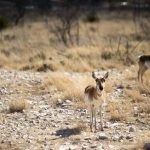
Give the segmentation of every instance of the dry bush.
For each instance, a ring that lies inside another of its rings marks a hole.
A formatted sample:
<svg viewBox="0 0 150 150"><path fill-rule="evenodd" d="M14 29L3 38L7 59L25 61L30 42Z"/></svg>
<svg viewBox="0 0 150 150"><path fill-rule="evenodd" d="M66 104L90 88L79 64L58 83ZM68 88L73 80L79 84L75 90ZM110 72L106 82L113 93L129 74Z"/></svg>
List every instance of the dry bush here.
<svg viewBox="0 0 150 150"><path fill-rule="evenodd" d="M127 114L130 113L131 109L131 106L129 104L125 104L111 103L109 106L108 110L110 111L110 120L113 121L120 121L128 119L127 118Z"/></svg>
<svg viewBox="0 0 150 150"><path fill-rule="evenodd" d="M85 122L81 121L79 121L75 127L80 129L82 131L87 131L87 127Z"/></svg>
<svg viewBox="0 0 150 150"><path fill-rule="evenodd" d="M132 90L126 90L125 92L128 97L131 98L132 102L135 102L133 103L138 102L143 102L144 101L144 97L142 96L138 90L134 89Z"/></svg>
<svg viewBox="0 0 150 150"><path fill-rule="evenodd" d="M147 114L150 114L150 106L149 101L145 101L144 103L140 104L140 109L139 107L140 111L141 112L143 113L143 112Z"/></svg>
<svg viewBox="0 0 150 150"><path fill-rule="evenodd" d="M106 83L105 89L106 93L111 93L113 90L113 83L110 81Z"/></svg>
<svg viewBox="0 0 150 150"><path fill-rule="evenodd" d="M144 141L138 141L135 145L128 149L131 150L142 150L144 146Z"/></svg>
<svg viewBox="0 0 150 150"><path fill-rule="evenodd" d="M114 55L118 45L118 41L116 40L120 36L124 37L124 35L128 37L134 33L134 27L133 23L130 19L127 21L119 19L116 23L116 19L105 19L106 16L102 16L100 24L97 22L92 23L87 23L80 21L80 40L79 45L81 46L72 45L72 47L67 48L59 42L55 42L56 37L52 33L45 25L42 21L34 22L25 22L24 26L20 26L8 29L5 30L5 35L12 37L15 36L14 40L4 40L3 43L0 43L0 67L6 68L7 67L11 69L23 69L27 70L30 69L37 70L38 67L41 70L43 70L43 64L47 64L49 69L56 70L70 70L82 72L86 71L90 71L94 68L122 68L124 64L120 63L120 61L116 60L116 55ZM141 49L148 53L149 46L147 41L143 41L144 45L139 45L138 49L136 49L138 54L141 54ZM109 44L108 37L114 40L112 42L113 49L111 49ZM137 41L130 40L130 45L136 45ZM125 47L122 40L120 49L122 50L122 47ZM53 18L50 19L49 24L54 22ZM52 56L52 60L48 59ZM41 64L37 65L42 60ZM49 40L52 38L53 42ZM135 53L132 54L135 56Z"/></svg>
<svg viewBox="0 0 150 150"><path fill-rule="evenodd" d="M11 100L10 104L9 105L9 110L11 113L16 112L24 112L22 111L29 108L28 102L24 99L20 100L21 99L14 99L16 100Z"/></svg>
<svg viewBox="0 0 150 150"><path fill-rule="evenodd" d="M145 94L150 94L150 87L149 87L146 85L141 85L137 88L139 88L140 93Z"/></svg>
<svg viewBox="0 0 150 150"><path fill-rule="evenodd" d="M121 114L118 112L112 112L110 117L110 121L119 121L126 120L126 118L125 114Z"/></svg>
<svg viewBox="0 0 150 150"><path fill-rule="evenodd" d="M58 72L53 72L55 73L49 73L49 76L50 84L54 86L59 90L63 92L64 92L64 98L67 99L75 100L79 100L83 101L84 91L85 87L90 83L93 82L87 77L83 78L82 76L82 78L80 77L74 78L66 74Z"/></svg>
<svg viewBox="0 0 150 150"><path fill-rule="evenodd" d="M127 150L144 150L144 145L146 144L144 143L149 143L150 139L148 133L149 135L149 130L145 135L145 137L141 139L140 135L138 135L139 137L139 139L135 142L136 143ZM147 149L145 149L145 150L149 150ZM148 134L148 138L147 136ZM141 133L140 132L140 134L141 134Z"/></svg>

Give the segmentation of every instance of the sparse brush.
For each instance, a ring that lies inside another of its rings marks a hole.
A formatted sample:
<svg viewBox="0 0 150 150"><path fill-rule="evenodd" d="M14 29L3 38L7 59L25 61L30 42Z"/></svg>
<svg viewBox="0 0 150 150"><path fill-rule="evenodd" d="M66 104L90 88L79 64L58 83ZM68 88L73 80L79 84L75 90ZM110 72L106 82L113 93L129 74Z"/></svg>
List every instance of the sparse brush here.
<svg viewBox="0 0 150 150"><path fill-rule="evenodd" d="M82 131L86 131L87 130L87 126L86 126L85 122L82 121L78 122L78 123L75 127L80 129Z"/></svg>
<svg viewBox="0 0 150 150"><path fill-rule="evenodd" d="M144 146L146 145L144 144L149 143L150 139L150 138L146 138L144 139L140 139L136 141L134 145L129 148L128 150L150 150Z"/></svg>
<svg viewBox="0 0 150 150"><path fill-rule="evenodd" d="M28 109L29 106L27 101L23 99L24 100L16 99L14 100L12 100L9 105L9 110L11 113L16 112L23 112L23 110Z"/></svg>
<svg viewBox="0 0 150 150"><path fill-rule="evenodd" d="M143 102L144 101L144 97L142 96L138 90L134 89L135 90L126 90L125 92L128 97L131 98L132 102L135 102L133 103L138 102Z"/></svg>
<svg viewBox="0 0 150 150"><path fill-rule="evenodd" d="M145 94L150 94L150 87L146 85L139 85L138 90L139 88L140 93Z"/></svg>
<svg viewBox="0 0 150 150"><path fill-rule="evenodd" d="M140 112L145 112L146 114L150 114L150 106L149 102L144 102L146 103L141 104L139 110L140 108Z"/></svg>
<svg viewBox="0 0 150 150"><path fill-rule="evenodd" d="M142 141L138 141L135 145L128 149L131 150L142 150L144 146L144 142Z"/></svg>
<svg viewBox="0 0 150 150"><path fill-rule="evenodd" d="M111 93L113 90L113 86L112 88L113 84L111 83L107 83L105 87L106 94L107 93Z"/></svg>
<svg viewBox="0 0 150 150"><path fill-rule="evenodd" d="M122 114L118 112L111 112L110 117L110 121L119 121L126 120L127 119L125 114Z"/></svg>
<svg viewBox="0 0 150 150"><path fill-rule="evenodd" d="M65 99L69 99L79 101L83 101L84 89L88 83L92 83L90 82L92 81L87 78L88 77L79 79L77 78L72 78L72 77L59 72L59 73L57 72L53 72L55 73L50 73L49 76L50 84L54 86L59 90L64 92L64 97Z"/></svg>
<svg viewBox="0 0 150 150"><path fill-rule="evenodd" d="M110 111L110 120L113 121L118 121L127 120L127 112L128 114L131 110L131 108L129 104L125 104L111 103L109 106L108 110Z"/></svg>
<svg viewBox="0 0 150 150"><path fill-rule="evenodd" d="M102 58L106 60L112 59L113 55L112 52L107 51L103 51L101 55Z"/></svg>

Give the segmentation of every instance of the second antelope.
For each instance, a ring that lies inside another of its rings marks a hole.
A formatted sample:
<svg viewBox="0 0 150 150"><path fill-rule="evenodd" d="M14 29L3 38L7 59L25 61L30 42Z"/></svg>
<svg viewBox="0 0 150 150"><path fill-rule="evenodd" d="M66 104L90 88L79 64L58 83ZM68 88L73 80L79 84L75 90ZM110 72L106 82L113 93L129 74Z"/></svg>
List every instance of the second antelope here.
<svg viewBox="0 0 150 150"><path fill-rule="evenodd" d="M138 60L139 67L138 76L138 81L143 83L143 76L146 70L148 70L150 67L150 55L141 55Z"/></svg>
<svg viewBox="0 0 150 150"><path fill-rule="evenodd" d="M92 72L92 76L95 80L96 84L96 86L94 86L90 85L85 88L85 93L84 91L85 96L84 101L85 99L85 104L87 105L90 112L90 128L92 133L93 129L93 120L95 123L95 131L97 130L96 125L96 113L99 109L100 117L101 125L101 129L103 132L103 128L102 111L102 106L106 98L106 94L104 89L105 85L105 81L108 77L108 71L102 78L96 77L95 72Z"/></svg>

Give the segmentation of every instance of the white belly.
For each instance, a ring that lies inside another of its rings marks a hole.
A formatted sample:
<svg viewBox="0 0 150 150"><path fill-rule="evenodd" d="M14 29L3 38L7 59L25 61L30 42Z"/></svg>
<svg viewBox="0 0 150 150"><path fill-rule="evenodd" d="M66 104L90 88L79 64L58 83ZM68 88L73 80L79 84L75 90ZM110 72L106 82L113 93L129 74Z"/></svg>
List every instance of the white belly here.
<svg viewBox="0 0 150 150"><path fill-rule="evenodd" d="M102 98L98 99L92 99L92 100L88 98L90 97L86 96L85 96L84 100L86 105L90 108L92 106L94 106L94 108L99 109L100 105L101 107L104 101Z"/></svg>

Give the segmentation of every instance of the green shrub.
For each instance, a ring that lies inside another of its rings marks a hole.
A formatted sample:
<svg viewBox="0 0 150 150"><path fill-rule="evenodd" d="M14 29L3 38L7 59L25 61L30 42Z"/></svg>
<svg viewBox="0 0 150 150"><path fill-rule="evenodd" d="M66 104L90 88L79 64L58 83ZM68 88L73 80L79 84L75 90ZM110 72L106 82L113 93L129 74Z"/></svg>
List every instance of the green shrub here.
<svg viewBox="0 0 150 150"><path fill-rule="evenodd" d="M0 17L0 31L4 30L6 28L10 25L8 20L6 20L8 19L4 17Z"/></svg>
<svg viewBox="0 0 150 150"><path fill-rule="evenodd" d="M85 20L88 22L92 23L100 21L99 20L99 19L98 15L94 12L89 12L91 13L88 13Z"/></svg>

